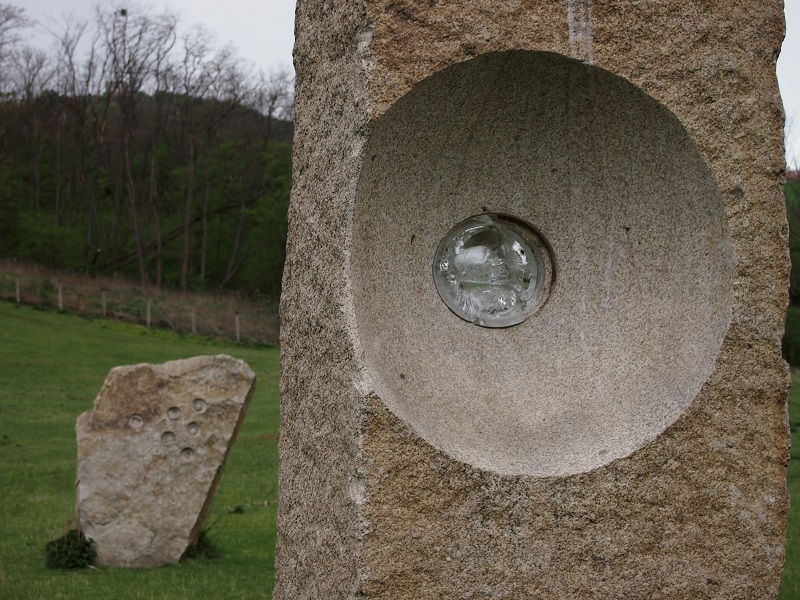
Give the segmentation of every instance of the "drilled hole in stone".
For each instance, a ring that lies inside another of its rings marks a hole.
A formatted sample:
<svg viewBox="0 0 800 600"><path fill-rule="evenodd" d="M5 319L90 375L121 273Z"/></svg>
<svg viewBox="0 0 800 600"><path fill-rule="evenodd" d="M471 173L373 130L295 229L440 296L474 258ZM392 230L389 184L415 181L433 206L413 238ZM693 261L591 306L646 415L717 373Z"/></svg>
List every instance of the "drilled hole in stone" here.
<svg viewBox="0 0 800 600"><path fill-rule="evenodd" d="M182 459L187 462L192 460L194 459L194 455L195 453L193 449L189 448L183 448L180 454Z"/></svg>
<svg viewBox="0 0 800 600"><path fill-rule="evenodd" d="M202 413L206 411L207 407L207 403L201 399L195 399L192 404L194 411L198 413Z"/></svg>
<svg viewBox="0 0 800 600"><path fill-rule="evenodd" d="M175 420L180 418L182 410L178 407L172 406L174 407L170 407L167 411L167 415L169 419Z"/></svg>
<svg viewBox="0 0 800 600"><path fill-rule="evenodd" d="M134 414L136 415L131 416L128 423L130 427L134 429L138 429L142 427L144 423L143 419L140 415Z"/></svg>
<svg viewBox="0 0 800 600"><path fill-rule="evenodd" d="M192 436L196 436L200 434L200 427L196 422L192 422L187 425L187 432Z"/></svg>
<svg viewBox="0 0 800 600"><path fill-rule="evenodd" d="M170 431L165 431L161 436L161 442L165 444L169 444L174 443L176 437L174 433Z"/></svg>

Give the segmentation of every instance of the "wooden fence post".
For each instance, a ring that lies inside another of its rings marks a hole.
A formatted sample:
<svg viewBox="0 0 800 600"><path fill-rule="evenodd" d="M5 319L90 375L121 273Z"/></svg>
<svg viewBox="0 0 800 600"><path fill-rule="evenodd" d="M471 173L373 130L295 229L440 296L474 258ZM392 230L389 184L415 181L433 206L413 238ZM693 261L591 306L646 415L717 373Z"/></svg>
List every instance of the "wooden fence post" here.
<svg viewBox="0 0 800 600"><path fill-rule="evenodd" d="M150 328L151 326L151 311L152 299L148 297L147 302L146 323L147 327Z"/></svg>
<svg viewBox="0 0 800 600"><path fill-rule="evenodd" d="M240 316L238 311L236 311L235 318L235 329L236 341L240 343Z"/></svg>
<svg viewBox="0 0 800 600"><path fill-rule="evenodd" d="M21 303L20 287L19 278L15 278L16 296L16 303L19 304Z"/></svg>
<svg viewBox="0 0 800 600"><path fill-rule="evenodd" d="M58 308L59 310L63 310L63 286L62 282L58 282L57 291L58 289Z"/></svg>
<svg viewBox="0 0 800 600"><path fill-rule="evenodd" d="M192 305L191 318L191 330L193 334L196 334L196 305Z"/></svg>
<svg viewBox="0 0 800 600"><path fill-rule="evenodd" d="M102 315L104 317L105 317L107 312L106 295L106 290L101 288Z"/></svg>

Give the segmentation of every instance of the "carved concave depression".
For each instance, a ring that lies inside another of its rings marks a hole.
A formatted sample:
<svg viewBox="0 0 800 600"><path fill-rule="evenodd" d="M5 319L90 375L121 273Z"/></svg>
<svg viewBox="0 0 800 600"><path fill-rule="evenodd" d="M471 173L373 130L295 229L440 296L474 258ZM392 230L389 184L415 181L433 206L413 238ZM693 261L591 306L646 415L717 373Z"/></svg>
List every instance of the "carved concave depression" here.
<svg viewBox="0 0 800 600"><path fill-rule="evenodd" d="M486 327L504 327L521 323L538 309L544 302L552 279L552 262L543 241L529 224L504 215L484 214L467 219L448 232L437 250L433 264L433 277L439 294L448 307L462 319Z"/></svg>
<svg viewBox="0 0 800 600"><path fill-rule="evenodd" d="M353 308L366 383L412 433L451 457L482 469L510 475L562 476L589 471L632 453L661 434L686 411L710 375L731 319L734 256L720 191L701 154L675 114L628 81L605 70L550 53L511 51L486 54L450 67L419 83L374 122L367 141L353 209L350 263Z"/></svg>

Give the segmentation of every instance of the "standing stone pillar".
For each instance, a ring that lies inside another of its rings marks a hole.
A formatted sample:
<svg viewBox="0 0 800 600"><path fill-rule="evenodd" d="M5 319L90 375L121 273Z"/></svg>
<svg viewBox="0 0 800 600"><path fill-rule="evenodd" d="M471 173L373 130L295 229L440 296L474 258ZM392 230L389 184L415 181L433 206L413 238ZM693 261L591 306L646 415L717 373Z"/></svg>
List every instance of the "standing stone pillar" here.
<svg viewBox="0 0 800 600"><path fill-rule="evenodd" d="M302 0L297 9L294 185L282 303L282 415L275 599L767 598L777 594L783 562L787 504L787 368L779 353L787 300L788 260L782 198L782 109L774 71L784 29L781 1L748 0L699 6L693 2L560 0L531 2L376 0Z"/></svg>

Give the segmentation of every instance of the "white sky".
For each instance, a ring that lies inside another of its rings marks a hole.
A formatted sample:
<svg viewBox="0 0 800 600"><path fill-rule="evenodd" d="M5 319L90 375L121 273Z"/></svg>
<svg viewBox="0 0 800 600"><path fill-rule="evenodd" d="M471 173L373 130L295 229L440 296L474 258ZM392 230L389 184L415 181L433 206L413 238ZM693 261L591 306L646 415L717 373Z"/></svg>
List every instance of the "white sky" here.
<svg viewBox="0 0 800 600"><path fill-rule="evenodd" d="M183 26L203 24L216 33L220 43L233 42L241 57L267 70L292 69L293 24L295 0L169 0L166 5L181 14ZM794 153L794 160L800 159L800 0L785 0L787 31L777 69L779 82L788 121L793 124L790 143ZM73 12L78 18L89 19L93 13L92 8L98 0L5 0L5 2L23 7L28 16L44 23L54 18L58 21L65 12ZM154 4L145 0L143 4L160 8L164 6L163 0ZM112 3L125 7L125 0L118 0Z"/></svg>
<svg viewBox="0 0 800 600"><path fill-rule="evenodd" d="M292 70L292 55L295 0L166 0L134 0L128 3L124 0L1 0L5 3L25 8L26 15L44 25L63 22L63 16L72 13L81 20L93 19L95 5L108 6L130 7L134 4L161 12L165 8L180 15L181 26L185 30L194 25L201 24L216 34L219 44L233 43L241 57L257 66L270 70L283 67ZM48 44L47 38L43 35L35 38L36 45Z"/></svg>

